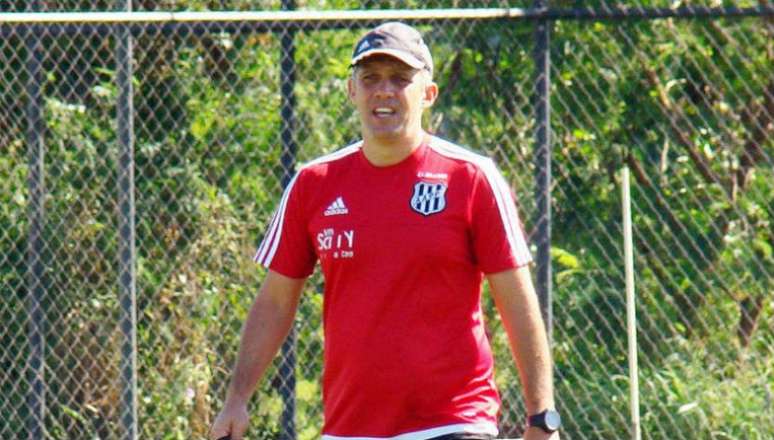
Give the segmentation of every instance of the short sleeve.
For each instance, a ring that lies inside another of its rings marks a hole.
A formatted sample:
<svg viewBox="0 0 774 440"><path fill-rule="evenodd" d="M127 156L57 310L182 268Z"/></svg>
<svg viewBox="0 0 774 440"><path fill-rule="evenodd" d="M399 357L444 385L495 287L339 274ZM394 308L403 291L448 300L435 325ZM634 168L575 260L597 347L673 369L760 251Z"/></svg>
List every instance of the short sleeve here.
<svg viewBox="0 0 774 440"><path fill-rule="evenodd" d="M312 274L317 259L307 231L307 220L304 208L302 171L296 174L287 187L254 258L255 261L265 267L291 278L304 278Z"/></svg>
<svg viewBox="0 0 774 440"><path fill-rule="evenodd" d="M473 245L476 260L481 271L485 273L494 273L509 269L523 266L529 264L532 259L520 219L518 215L511 190L492 161L488 160L479 168L475 178L471 211Z"/></svg>

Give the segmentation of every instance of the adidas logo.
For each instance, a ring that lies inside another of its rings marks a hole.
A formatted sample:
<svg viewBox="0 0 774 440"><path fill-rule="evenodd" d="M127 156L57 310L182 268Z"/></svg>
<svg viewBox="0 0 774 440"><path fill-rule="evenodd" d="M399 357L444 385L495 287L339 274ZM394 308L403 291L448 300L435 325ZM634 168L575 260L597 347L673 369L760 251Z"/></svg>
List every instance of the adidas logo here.
<svg viewBox="0 0 774 440"><path fill-rule="evenodd" d="M348 214L348 210L344 203L344 201L340 195L336 200L329 205L324 212L324 216L340 215L344 214Z"/></svg>

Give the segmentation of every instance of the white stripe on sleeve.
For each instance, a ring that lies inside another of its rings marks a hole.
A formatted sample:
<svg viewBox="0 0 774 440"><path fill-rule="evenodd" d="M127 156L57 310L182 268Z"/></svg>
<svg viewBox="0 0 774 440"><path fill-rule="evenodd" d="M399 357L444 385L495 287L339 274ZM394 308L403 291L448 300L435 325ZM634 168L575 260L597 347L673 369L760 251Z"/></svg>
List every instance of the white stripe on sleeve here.
<svg viewBox="0 0 774 440"><path fill-rule="evenodd" d="M300 170L294 176L287 186L271 224L269 230L257 252L254 260L266 267L269 266L275 254L279 244L284 222L288 199L295 183L300 173Z"/></svg>

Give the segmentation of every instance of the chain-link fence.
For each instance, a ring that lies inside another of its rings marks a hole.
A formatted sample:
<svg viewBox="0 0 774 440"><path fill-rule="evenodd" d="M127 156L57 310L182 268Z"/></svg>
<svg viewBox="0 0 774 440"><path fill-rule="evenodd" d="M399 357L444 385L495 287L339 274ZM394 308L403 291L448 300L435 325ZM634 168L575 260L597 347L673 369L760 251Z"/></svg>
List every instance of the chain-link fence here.
<svg viewBox="0 0 774 440"><path fill-rule="evenodd" d="M263 274L250 260L293 166L359 138L358 123L344 91L352 45L364 28L382 20L376 15L367 20L217 20L137 22L0 23L0 435L4 438L99 439L133 438L203 438L223 398L242 323ZM715 3L674 11L666 2L635 2L628 11L601 2L582 10L529 10L525 17L470 19L415 19L433 50L441 96L426 121L432 131L494 158L513 187L533 243L541 217L550 227L551 272L557 399L565 420L565 439L626 439L630 431L619 169L626 164L632 171L643 438L652 439L767 439L774 436L774 307L771 300L774 260L774 10L764 2L712 9ZM321 279L315 275L305 292L291 340L262 384L252 407L250 438L318 438L321 420L319 375L322 367ZM541 115L550 115L535 94L541 61L539 25L548 26L550 114L552 155L551 216L541 215L534 186ZM500 426L503 436L520 436L524 417L518 377L489 297L486 307L504 405ZM528 6L499 1L359 2L341 0L295 5L310 10ZM134 10L279 9L289 1L135 1ZM115 2L38 1L1 3L4 11L122 10ZM640 16L694 15L686 18L627 19L626 14Z"/></svg>

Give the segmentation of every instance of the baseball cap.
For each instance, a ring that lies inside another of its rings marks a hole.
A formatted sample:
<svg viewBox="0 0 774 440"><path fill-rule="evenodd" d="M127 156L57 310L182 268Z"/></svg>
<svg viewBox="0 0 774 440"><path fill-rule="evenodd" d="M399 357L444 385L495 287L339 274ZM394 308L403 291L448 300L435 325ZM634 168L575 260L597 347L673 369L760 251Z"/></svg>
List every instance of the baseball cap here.
<svg viewBox="0 0 774 440"><path fill-rule="evenodd" d="M367 57L378 54L388 55L396 58L415 69L427 69L432 75L433 69L433 64L430 50L424 42L420 33L412 27L400 22L389 22L378 26L364 35L355 46L350 66L354 66Z"/></svg>

